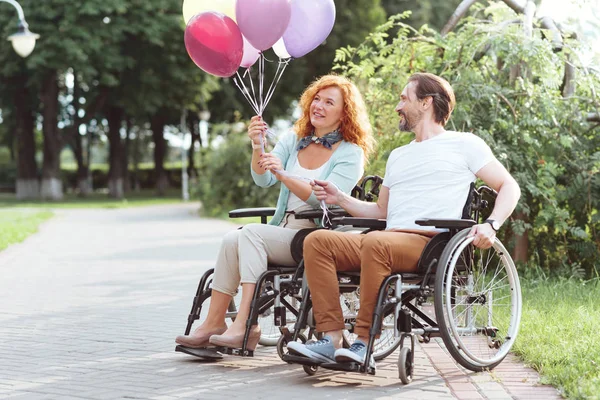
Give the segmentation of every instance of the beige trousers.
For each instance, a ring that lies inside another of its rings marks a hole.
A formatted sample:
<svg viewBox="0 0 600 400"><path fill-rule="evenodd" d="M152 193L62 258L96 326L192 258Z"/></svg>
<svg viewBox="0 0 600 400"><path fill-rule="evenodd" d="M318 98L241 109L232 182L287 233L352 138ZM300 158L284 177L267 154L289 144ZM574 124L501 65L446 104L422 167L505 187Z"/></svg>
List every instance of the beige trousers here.
<svg viewBox="0 0 600 400"><path fill-rule="evenodd" d="M344 329L344 320L340 304L337 271L360 271L360 307L354 332L360 336L368 336L380 286L385 278L395 272L415 272L419 258L432 233L428 232L416 233L388 231L375 231L367 234L347 233L324 230L318 230L308 235L304 242L304 258L306 278L310 289L317 329L320 333Z"/></svg>
<svg viewBox="0 0 600 400"><path fill-rule="evenodd" d="M238 288L241 283L256 283L259 277L267 268L267 262L287 266L292 266L296 265L291 253L291 242L298 230L306 228L312 228L316 226L312 220L295 219L293 214L286 214L280 226L261 224L248 224L237 230L229 232L224 236L218 256L212 285L212 289L235 297Z"/></svg>

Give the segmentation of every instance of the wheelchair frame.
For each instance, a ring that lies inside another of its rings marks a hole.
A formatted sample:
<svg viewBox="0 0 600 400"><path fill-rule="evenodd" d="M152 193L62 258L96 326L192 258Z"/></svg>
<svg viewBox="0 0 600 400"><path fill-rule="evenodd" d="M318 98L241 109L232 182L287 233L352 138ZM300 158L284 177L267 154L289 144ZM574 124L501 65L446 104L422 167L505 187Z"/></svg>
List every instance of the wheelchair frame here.
<svg viewBox="0 0 600 400"><path fill-rule="evenodd" d="M413 380L415 335L419 335L424 342L429 342L431 337L441 337L453 358L463 366L474 371L490 369L499 364L509 351L517 336L521 311L521 299L518 275L511 259L503 246L497 238L493 248L499 247L499 255L506 263L507 275L510 286L511 307L510 326L504 338L495 338L498 331L492 324L492 293L468 294L463 305L466 309L474 303L489 307L488 326L477 329L471 333L484 333L490 348L503 349L499 355L487 361L467 351L468 347L459 338L462 331L469 333L469 328L458 328L446 320L449 314L456 318L450 308L443 306L444 294L458 308L456 292L462 288L458 284L464 282L464 276L455 284L451 276L447 276L448 270L468 273L472 275L475 269L473 256L457 268L457 255L451 252L453 243L464 239L469 230L480 218L480 213L488 207L489 203L483 196L488 195L495 199L497 193L486 185L476 188L472 183L463 212L463 219L422 219L415 222L422 226L433 226L449 230L435 235L425 247L418 263L417 274L405 273L392 274L384 280L379 290L364 363L319 363L304 357L284 353L281 357L285 362L301 364L309 375L313 375L319 367L334 370L374 374L376 370L368 365L377 335L381 333L384 317L394 315L394 334L399 340L400 351L398 362L399 377L405 385ZM333 220L338 226L347 225L367 229L364 233L385 229L385 220L343 217ZM304 340L297 335L305 327L308 311L312 307L308 290L303 293L303 299L293 335L290 340ZM418 308L431 296L435 297L435 321ZM474 320L470 311L463 311L465 318L473 324ZM473 246L467 243L462 249L468 248L467 254L475 255ZM354 276L358 273L337 273L340 277ZM410 339L410 347L405 347L404 340ZM467 289L472 286L474 282L467 282ZM388 297L390 290L394 293L392 297Z"/></svg>
<svg viewBox="0 0 600 400"><path fill-rule="evenodd" d="M269 263L266 271L261 274L257 281L250 308L249 317L246 322L246 330L241 348L237 349L222 347L192 348L181 345L176 346L175 351L184 353L208 360L220 360L224 354L253 357L254 352L246 348L252 326L257 324L260 316L274 307L274 325L280 328L283 335L290 335L286 325L286 310L290 312L297 317L299 312L291 303L286 300L286 295L300 300L303 287L302 273L303 269L302 250L302 242L308 231L315 230L312 228L300 230L294 239L292 253L299 265L291 267L278 265ZM189 335L194 321L199 320L203 304L211 296L211 277L215 268L206 271L201 278L195 295L185 331L185 335ZM352 196L365 201L372 201L378 196L382 178L378 176L365 176L361 181L351 192ZM229 218L254 217L260 217L262 225L267 223L267 217L273 216L276 208L266 207L259 208L237 209L229 212ZM295 214L296 219L316 219L322 216L322 210L310 210ZM343 209L329 209L330 219L347 215ZM234 319L237 312L234 299L232 299L226 317Z"/></svg>

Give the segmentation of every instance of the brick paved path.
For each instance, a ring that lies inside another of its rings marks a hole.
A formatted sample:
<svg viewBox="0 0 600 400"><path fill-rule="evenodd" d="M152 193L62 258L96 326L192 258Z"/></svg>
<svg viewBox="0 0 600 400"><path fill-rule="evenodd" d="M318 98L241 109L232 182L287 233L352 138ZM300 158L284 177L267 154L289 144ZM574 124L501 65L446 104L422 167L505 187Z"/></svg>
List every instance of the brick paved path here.
<svg viewBox="0 0 600 400"><path fill-rule="evenodd" d="M206 363L174 351L174 337L183 332L200 273L213 265L222 235L235 226L225 221L201 219L194 215L195 204L115 210L62 210L29 239L0 253L0 399L210 399L233 398L258 399L306 399L310 398L349 399L459 399L560 398L552 387L537 385L539 375L509 358L492 372L475 374L458 367L437 340L416 350L416 369L414 382L404 387L397 378L396 354L379 363L377 376L350 374L321 370L311 378L298 366L283 364L272 347L259 347L254 358L229 357L218 363Z"/></svg>

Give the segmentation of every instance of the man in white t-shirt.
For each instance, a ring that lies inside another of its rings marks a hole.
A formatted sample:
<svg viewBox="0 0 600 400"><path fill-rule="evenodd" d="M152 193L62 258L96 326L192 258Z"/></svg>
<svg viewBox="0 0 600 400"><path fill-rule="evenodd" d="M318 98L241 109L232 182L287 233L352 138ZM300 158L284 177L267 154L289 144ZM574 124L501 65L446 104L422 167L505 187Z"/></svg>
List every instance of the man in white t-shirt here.
<svg viewBox="0 0 600 400"><path fill-rule="evenodd" d="M399 129L415 133L415 141L392 151L387 162L385 175L377 203L369 203L357 200L339 191L334 185L324 181L314 181L313 189L318 199L341 206L355 217L386 219L386 230L371 232L365 235L323 230L312 232L304 241L304 258L306 275L311 294L317 331L325 333L322 340L308 345L294 342L288 344L289 350L321 362L363 362L378 291L383 280L394 272L415 272L423 248L437 231L435 227L424 227L414 224L418 218L461 218L471 183L478 177L499 193L494 208L488 220L472 227L470 235L474 236L473 245L482 248L491 248L497 231L514 209L520 196L519 186L503 165L499 163L483 140L471 133L447 131L443 128L450 117L455 104L454 92L447 81L433 74L419 73L410 77L396 109L400 118ZM337 271L361 271L360 307L354 332L358 337L350 349L342 349L343 314L340 305Z"/></svg>

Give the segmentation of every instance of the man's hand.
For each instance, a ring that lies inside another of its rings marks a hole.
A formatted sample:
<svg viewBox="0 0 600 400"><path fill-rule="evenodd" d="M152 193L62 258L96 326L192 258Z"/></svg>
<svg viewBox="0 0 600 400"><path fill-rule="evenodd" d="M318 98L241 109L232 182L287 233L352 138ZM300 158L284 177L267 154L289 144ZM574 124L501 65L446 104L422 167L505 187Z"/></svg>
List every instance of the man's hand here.
<svg viewBox="0 0 600 400"><path fill-rule="evenodd" d="M491 247L495 241L496 233L489 223L474 225L469 233L468 237L474 237L472 244L477 247L482 249L486 249Z"/></svg>
<svg viewBox="0 0 600 400"><path fill-rule="evenodd" d="M332 204L336 205L339 204L341 192L336 186L336 185L330 182L318 180L311 181L312 188L315 195L319 201L325 200L326 204Z"/></svg>

